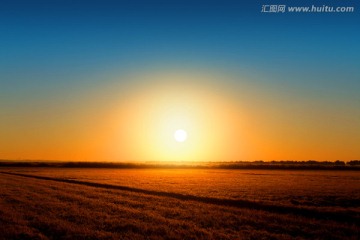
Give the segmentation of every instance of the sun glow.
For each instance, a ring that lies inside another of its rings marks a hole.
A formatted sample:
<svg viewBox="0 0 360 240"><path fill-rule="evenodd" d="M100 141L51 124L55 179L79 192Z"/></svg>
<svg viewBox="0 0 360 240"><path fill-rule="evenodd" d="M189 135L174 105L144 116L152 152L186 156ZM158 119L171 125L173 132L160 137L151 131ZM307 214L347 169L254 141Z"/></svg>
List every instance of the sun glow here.
<svg viewBox="0 0 360 240"><path fill-rule="evenodd" d="M182 129L179 129L175 131L174 136L175 140L178 142L182 142L186 141L187 137L187 133L186 131Z"/></svg>
<svg viewBox="0 0 360 240"><path fill-rule="evenodd" d="M229 141L235 135L240 136L238 129L241 124L237 110L225 96L221 89L211 86L209 78L204 79L197 75L165 74L158 74L152 75L148 74L144 76L150 85L141 88L135 84L134 89L128 96L124 96L125 101L119 104L119 112L113 118L118 124L119 128L114 133L115 137L111 141L113 160L118 156L127 161L218 161L225 157L229 160L236 160L234 157L241 147L241 141Z"/></svg>

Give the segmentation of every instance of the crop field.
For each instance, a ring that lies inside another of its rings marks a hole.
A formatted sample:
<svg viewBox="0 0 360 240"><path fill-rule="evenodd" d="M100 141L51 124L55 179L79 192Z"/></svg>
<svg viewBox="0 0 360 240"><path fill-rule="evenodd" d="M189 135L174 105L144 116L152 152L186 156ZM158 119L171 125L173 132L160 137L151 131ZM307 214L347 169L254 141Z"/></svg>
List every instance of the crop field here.
<svg viewBox="0 0 360 240"><path fill-rule="evenodd" d="M0 168L0 238L5 239L171 239L351 239L360 239L360 171L262 170L196 169L107 169L85 168L6 168Z"/></svg>

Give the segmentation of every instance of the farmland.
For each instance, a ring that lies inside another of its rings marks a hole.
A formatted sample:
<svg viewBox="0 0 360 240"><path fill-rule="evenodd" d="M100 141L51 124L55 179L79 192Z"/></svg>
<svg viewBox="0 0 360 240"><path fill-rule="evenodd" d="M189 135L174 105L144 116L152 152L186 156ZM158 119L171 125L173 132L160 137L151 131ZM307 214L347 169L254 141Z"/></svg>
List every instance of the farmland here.
<svg viewBox="0 0 360 240"><path fill-rule="evenodd" d="M10 168L2 167L0 171L0 231L2 239L67 239L71 238L102 239L288 239L292 238L305 239L311 238L324 239L359 239L360 226L360 171L262 170L196 169L139 169L53 168Z"/></svg>

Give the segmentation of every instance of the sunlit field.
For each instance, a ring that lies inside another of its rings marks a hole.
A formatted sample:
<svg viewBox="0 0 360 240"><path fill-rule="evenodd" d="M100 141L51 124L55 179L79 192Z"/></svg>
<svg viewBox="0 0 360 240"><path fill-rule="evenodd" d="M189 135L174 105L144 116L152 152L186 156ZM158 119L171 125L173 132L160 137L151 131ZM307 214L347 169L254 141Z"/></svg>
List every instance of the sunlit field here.
<svg viewBox="0 0 360 240"><path fill-rule="evenodd" d="M293 238L304 239L359 239L360 226L360 171L278 170L243 170L209 169L99 169L77 168L73 169L55 168L1 168L0 175L1 192L0 199L0 230L2 239L22 239L27 238L50 239L66 238L135 239L289 239Z"/></svg>

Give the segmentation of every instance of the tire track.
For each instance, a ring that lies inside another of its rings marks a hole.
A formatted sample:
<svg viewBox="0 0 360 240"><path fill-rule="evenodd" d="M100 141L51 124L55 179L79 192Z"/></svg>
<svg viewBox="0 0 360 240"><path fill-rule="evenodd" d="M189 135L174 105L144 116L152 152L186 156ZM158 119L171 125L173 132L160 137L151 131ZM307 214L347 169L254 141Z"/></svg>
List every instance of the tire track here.
<svg viewBox="0 0 360 240"><path fill-rule="evenodd" d="M245 200L224 199L218 198L206 197L187 194L151 190L129 187L125 186L91 182L77 180L56 178L26 174L9 172L0 172L2 174L10 175L28 178L66 183L86 186L105 189L117 190L130 192L162 197L166 197L186 201L194 201L209 204L232 207L241 208L260 210L277 213L286 214L293 214L310 218L338 221L351 222L360 226L360 217L357 212L352 211L342 212L321 211L316 209L305 208L289 206L273 205L260 202L256 202Z"/></svg>

